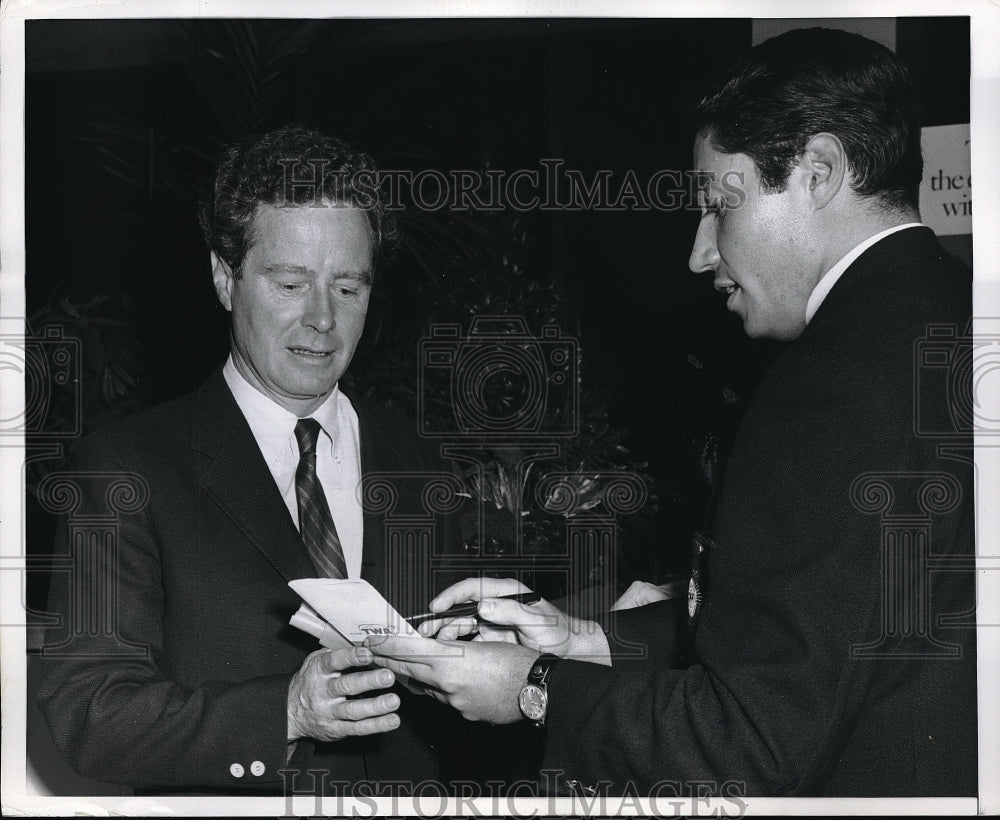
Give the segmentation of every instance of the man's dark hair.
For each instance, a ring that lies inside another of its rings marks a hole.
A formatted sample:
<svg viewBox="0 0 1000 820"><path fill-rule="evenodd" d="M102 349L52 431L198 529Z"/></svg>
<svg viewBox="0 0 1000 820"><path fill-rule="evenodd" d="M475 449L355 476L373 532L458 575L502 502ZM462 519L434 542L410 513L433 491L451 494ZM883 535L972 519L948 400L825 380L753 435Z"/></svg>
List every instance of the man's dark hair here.
<svg viewBox="0 0 1000 820"><path fill-rule="evenodd" d="M307 207L353 206L364 210L370 229L373 252L373 266L397 237L396 224L380 190L376 166L369 155L352 149L343 141L297 125L289 125L253 138L241 144L223 148L212 189L201 205L200 223L209 248L228 265L238 279L242 274L241 267L254 241L252 226L258 204Z"/></svg>
<svg viewBox="0 0 1000 820"><path fill-rule="evenodd" d="M708 135L715 149L724 153L744 153L753 159L765 190L783 191L790 172L812 136L823 131L836 135L845 147L854 191L892 209L916 207L923 166L920 143L919 105L906 68L889 49L857 34L823 28L792 30L751 48L738 59L721 83L699 103L695 113L697 133Z"/></svg>

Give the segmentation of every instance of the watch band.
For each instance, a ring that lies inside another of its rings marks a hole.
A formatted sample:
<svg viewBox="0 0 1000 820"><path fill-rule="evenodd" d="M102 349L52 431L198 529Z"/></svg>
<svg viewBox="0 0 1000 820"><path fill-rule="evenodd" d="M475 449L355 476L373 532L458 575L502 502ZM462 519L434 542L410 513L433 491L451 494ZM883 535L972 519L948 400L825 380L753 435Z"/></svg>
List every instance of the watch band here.
<svg viewBox="0 0 1000 820"><path fill-rule="evenodd" d="M544 726L548 704L548 695L547 684L552 668L561 658L550 653L544 653L534 660L525 683L520 690L518 702L522 714L535 725L539 727Z"/></svg>
<svg viewBox="0 0 1000 820"><path fill-rule="evenodd" d="M527 677L527 682L546 688L549 676L553 666L561 659L559 656L549 653L542 653L533 663Z"/></svg>

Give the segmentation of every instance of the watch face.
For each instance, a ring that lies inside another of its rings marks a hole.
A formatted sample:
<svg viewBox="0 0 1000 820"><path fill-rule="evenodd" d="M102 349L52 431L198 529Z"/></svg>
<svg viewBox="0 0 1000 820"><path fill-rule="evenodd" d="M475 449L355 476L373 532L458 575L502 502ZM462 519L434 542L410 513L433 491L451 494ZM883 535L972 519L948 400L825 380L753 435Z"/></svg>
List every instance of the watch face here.
<svg viewBox="0 0 1000 820"><path fill-rule="evenodd" d="M519 701L519 705L522 712L528 719L535 721L540 721L545 717L547 705L547 695L541 688L533 684L527 684L520 690Z"/></svg>

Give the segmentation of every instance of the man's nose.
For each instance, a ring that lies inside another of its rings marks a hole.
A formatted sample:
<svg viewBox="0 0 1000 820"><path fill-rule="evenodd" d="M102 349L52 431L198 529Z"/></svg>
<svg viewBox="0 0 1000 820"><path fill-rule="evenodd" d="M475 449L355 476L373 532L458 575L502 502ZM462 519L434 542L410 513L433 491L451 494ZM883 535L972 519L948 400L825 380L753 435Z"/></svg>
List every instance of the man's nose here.
<svg viewBox="0 0 1000 820"><path fill-rule="evenodd" d="M706 214L700 219L691 253L689 259L689 267L692 272L701 273L715 270L720 260L717 243L716 230L716 217L711 214Z"/></svg>
<svg viewBox="0 0 1000 820"><path fill-rule="evenodd" d="M326 333L335 326L335 314L333 296L324 288L315 288L308 299L302 319L302 324L315 330L320 333Z"/></svg>

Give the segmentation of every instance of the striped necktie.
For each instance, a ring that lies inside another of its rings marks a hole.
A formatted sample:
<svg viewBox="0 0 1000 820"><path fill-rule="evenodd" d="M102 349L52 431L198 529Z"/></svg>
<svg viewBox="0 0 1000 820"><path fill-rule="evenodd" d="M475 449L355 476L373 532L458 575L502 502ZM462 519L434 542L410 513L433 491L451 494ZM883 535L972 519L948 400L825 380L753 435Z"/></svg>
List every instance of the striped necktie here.
<svg viewBox="0 0 1000 820"><path fill-rule="evenodd" d="M321 576L332 578L348 578L344 554L324 492L317 475L316 464L317 460L316 445L321 426L312 417L298 420L294 429L301 457L296 472L296 491L301 535L316 569Z"/></svg>

